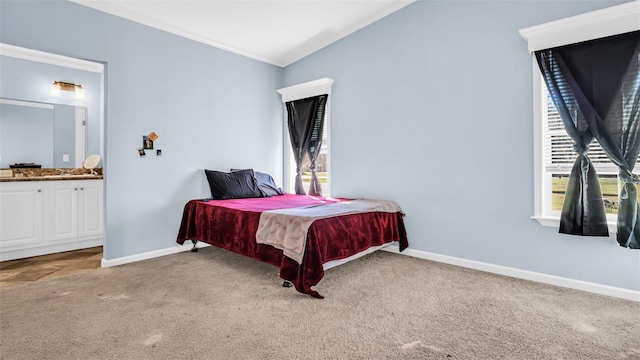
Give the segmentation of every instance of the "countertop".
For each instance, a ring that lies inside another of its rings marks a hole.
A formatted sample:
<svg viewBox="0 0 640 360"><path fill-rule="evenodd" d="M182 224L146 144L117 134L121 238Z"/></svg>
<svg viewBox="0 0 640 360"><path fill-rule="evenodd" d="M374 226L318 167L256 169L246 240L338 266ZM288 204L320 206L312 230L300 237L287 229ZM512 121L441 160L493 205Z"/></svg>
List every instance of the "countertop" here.
<svg viewBox="0 0 640 360"><path fill-rule="evenodd" d="M102 168L97 168L92 171L88 169L80 168L39 168L35 169L27 168L12 168L8 169L2 168L0 171L0 182L12 182L35 181L53 181L88 180L103 179L103 173Z"/></svg>
<svg viewBox="0 0 640 360"><path fill-rule="evenodd" d="M84 180L103 179L103 175L95 175L88 174L84 175L54 175L44 176L10 177L0 177L0 182L13 182L36 181L52 181L75 180Z"/></svg>

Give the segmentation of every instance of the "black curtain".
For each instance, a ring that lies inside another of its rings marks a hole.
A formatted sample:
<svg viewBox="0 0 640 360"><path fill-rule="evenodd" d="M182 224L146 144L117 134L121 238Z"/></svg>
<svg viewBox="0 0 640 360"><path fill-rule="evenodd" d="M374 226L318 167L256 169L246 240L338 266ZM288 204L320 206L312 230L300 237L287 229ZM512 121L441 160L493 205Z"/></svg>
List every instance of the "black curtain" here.
<svg viewBox="0 0 640 360"><path fill-rule="evenodd" d="M618 226L618 241L621 246L639 249L640 245L640 222L636 186L640 181L632 172L637 160L640 148L640 31L628 33L536 52L537 61L554 103L558 109L567 133L574 141L574 148L578 155L570 177L561 216L560 232L589 236L608 236L605 212L597 174L588 156L589 145L595 137L610 160L619 167L619 179L623 184L619 199Z"/></svg>
<svg viewBox="0 0 640 360"><path fill-rule="evenodd" d="M324 94L318 96L287 102L286 105L288 116L288 124L290 139L296 164L295 190L296 194L306 194L302 184L301 171L302 162L305 154L308 154L311 164L310 169L312 173L309 195L322 195L321 185L316 173L316 162L321 148L324 123L324 116L328 95Z"/></svg>

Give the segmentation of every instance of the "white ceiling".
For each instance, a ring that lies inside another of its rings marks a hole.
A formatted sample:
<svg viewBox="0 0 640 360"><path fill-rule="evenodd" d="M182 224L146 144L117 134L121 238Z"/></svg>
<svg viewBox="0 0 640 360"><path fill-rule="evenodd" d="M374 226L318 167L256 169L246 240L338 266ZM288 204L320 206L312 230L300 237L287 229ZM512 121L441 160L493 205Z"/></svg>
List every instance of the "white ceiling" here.
<svg viewBox="0 0 640 360"><path fill-rule="evenodd" d="M77 3L124 18L261 61L284 67L374 22L410 4L416 0L221 0L71 0Z"/></svg>

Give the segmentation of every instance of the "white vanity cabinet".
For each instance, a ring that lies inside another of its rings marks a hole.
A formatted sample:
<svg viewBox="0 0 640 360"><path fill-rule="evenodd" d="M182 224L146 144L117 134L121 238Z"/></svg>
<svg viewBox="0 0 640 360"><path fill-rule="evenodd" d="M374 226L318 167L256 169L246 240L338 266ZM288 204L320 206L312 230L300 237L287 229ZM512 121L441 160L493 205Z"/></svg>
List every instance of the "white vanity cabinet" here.
<svg viewBox="0 0 640 360"><path fill-rule="evenodd" d="M103 245L104 222L103 209L103 179L88 180L27 181L21 182L0 182L0 261Z"/></svg>

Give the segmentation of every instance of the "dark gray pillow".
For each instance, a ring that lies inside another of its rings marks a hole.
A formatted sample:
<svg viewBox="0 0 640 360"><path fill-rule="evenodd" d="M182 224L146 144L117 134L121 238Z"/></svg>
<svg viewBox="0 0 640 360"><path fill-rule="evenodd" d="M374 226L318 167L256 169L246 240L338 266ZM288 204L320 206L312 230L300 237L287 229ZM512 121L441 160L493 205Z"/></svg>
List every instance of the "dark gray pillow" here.
<svg viewBox="0 0 640 360"><path fill-rule="evenodd" d="M254 198L265 197L259 186L252 169L248 169L235 171L229 173L225 172L204 169L210 187L212 199L218 200L248 198Z"/></svg>
<svg viewBox="0 0 640 360"><path fill-rule="evenodd" d="M284 195L284 191L276 185L275 181L270 174L256 171L254 171L254 174L260 188L260 189L266 197ZM232 172L239 171L239 169L231 169Z"/></svg>
<svg viewBox="0 0 640 360"><path fill-rule="evenodd" d="M270 174L259 172L254 172L260 188L266 196L275 196L284 195L284 191L276 185L275 181Z"/></svg>

